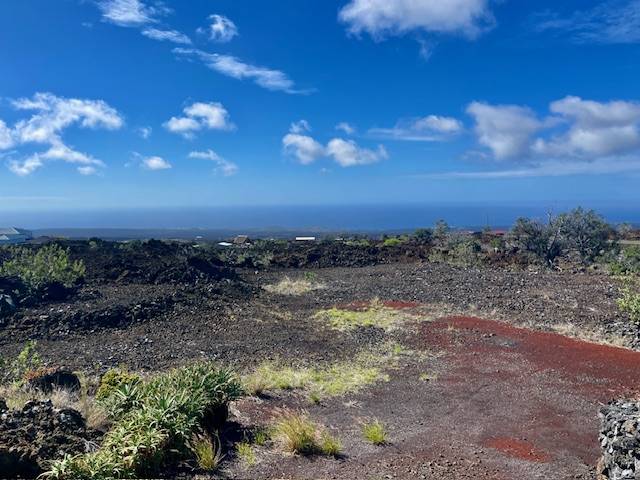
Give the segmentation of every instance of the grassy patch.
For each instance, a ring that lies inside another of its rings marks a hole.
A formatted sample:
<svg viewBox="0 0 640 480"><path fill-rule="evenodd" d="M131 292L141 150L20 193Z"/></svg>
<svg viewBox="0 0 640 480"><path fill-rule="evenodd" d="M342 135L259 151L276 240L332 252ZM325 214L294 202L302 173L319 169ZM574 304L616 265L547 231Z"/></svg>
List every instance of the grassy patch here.
<svg viewBox="0 0 640 480"><path fill-rule="evenodd" d="M198 467L202 470L208 472L213 472L217 470L224 457L219 439L217 436L211 437L207 435L198 434L193 437L189 446L197 462Z"/></svg>
<svg viewBox="0 0 640 480"><path fill-rule="evenodd" d="M256 458L255 453L251 444L247 441L244 441L237 444L236 447L237 456L244 461L245 465L251 466L256 463Z"/></svg>
<svg viewBox="0 0 640 480"><path fill-rule="evenodd" d="M322 310L316 313L315 318L325 321L334 329L340 331L350 331L362 327L375 327L380 328L388 332L397 329L400 324L408 318L408 314L400 310L386 307L383 303L375 298L367 307L357 310L352 310L333 308L326 310Z"/></svg>
<svg viewBox="0 0 640 480"><path fill-rule="evenodd" d="M112 418L114 423L97 451L63 460L64 463L54 462L48 477L58 479L113 478L135 478L155 475L164 466L186 459L202 460L198 454L208 455L205 445L200 445L195 451L191 447L194 436L204 434L211 415L242 394L241 386L230 372L216 369L212 364L202 363L168 372L142 382L122 385L102 402Z"/></svg>
<svg viewBox="0 0 640 480"><path fill-rule="evenodd" d="M311 455L318 454L330 456L335 456L339 455L341 448L340 442L332 436L322 427L309 419L308 415L304 413L299 414L291 413L287 413L281 417L274 427L274 436L280 443L286 452L304 455Z"/></svg>
<svg viewBox="0 0 640 480"><path fill-rule="evenodd" d="M378 446L386 444L388 435L384 425L378 420L371 421L373 422L365 423L362 427L362 434L364 439L369 442L373 444Z"/></svg>
<svg viewBox="0 0 640 480"><path fill-rule="evenodd" d="M622 291L622 296L617 301L618 305L621 310L629 315L630 320L636 324L640 325L640 291L637 291L634 287L634 282L630 279L628 279L625 286Z"/></svg>
<svg viewBox="0 0 640 480"><path fill-rule="evenodd" d="M308 278L306 274L304 279L291 279L290 277L286 277L277 283L265 286L264 289L272 293L280 295L295 296L302 295L309 292L320 289L325 288L324 284L317 283L314 278Z"/></svg>
<svg viewBox="0 0 640 480"><path fill-rule="evenodd" d="M267 391L288 390L305 390L310 392L309 398L312 403L319 403L322 398L340 396L358 391L367 386L383 381L388 381L389 377L384 371L385 367L395 362L404 352L400 346L396 344L388 343L377 351L361 353L349 362L340 362L319 367L291 366L284 365L278 362L266 362L261 365L253 372L242 379L247 391L252 394L259 395Z"/></svg>

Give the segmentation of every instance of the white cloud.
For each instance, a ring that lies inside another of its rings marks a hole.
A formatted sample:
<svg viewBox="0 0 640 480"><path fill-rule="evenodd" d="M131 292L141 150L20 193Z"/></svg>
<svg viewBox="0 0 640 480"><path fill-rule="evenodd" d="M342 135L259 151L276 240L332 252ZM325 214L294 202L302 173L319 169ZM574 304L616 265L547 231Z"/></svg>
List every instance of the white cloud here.
<svg viewBox="0 0 640 480"><path fill-rule="evenodd" d="M141 0L98 0L98 6L102 12L103 19L108 22L121 26L130 27L134 27L156 22L158 16L168 13L168 8L147 5Z"/></svg>
<svg viewBox="0 0 640 480"><path fill-rule="evenodd" d="M303 165L309 165L325 155L325 150L323 146L310 136L292 133L288 133L282 140L285 152L293 156Z"/></svg>
<svg viewBox="0 0 640 480"><path fill-rule="evenodd" d="M97 169L95 167L91 166L81 166L83 167L78 167L78 171L81 175L88 176L93 175L97 173Z"/></svg>
<svg viewBox="0 0 640 480"><path fill-rule="evenodd" d="M458 134L463 131L463 124L455 118L432 115L426 117L399 121L394 128L374 128L369 130L370 135L398 140L415 141L444 141Z"/></svg>
<svg viewBox="0 0 640 480"><path fill-rule="evenodd" d="M377 40L390 35L400 35L414 31L421 31L433 34L457 34L473 39L492 27L495 22L489 8L489 0L352 0L339 11L339 19L348 26L349 31L354 34L368 33Z"/></svg>
<svg viewBox="0 0 640 480"><path fill-rule="evenodd" d="M308 93L308 91L299 90L295 89L295 83L285 73L281 71L253 65L245 63L233 56L207 53L200 50L193 49L175 48L173 52L180 55L198 58L209 68L229 77L241 80L247 79L266 89L274 91L281 91L292 94Z"/></svg>
<svg viewBox="0 0 640 480"><path fill-rule="evenodd" d="M198 159L202 159L211 161L215 163L216 167L215 171L225 176L232 176L236 174L239 169L238 165L225 159L221 157L215 152L212 150L208 150L206 151L194 151L189 154L189 158Z"/></svg>
<svg viewBox="0 0 640 480"><path fill-rule="evenodd" d="M346 122L340 122L340 123L336 125L335 129L343 132L348 135L353 135L356 131L356 130L353 126Z"/></svg>
<svg viewBox="0 0 640 480"><path fill-rule="evenodd" d="M573 155L590 157L610 155L620 153L624 154L640 148L640 103L623 101L613 101L606 103L584 100L578 97L570 96L552 103L549 109L560 117L571 126L566 134L554 137L550 140L538 139L533 147L537 153L555 155Z"/></svg>
<svg viewBox="0 0 640 480"><path fill-rule="evenodd" d="M148 127L139 127L136 131L139 136L145 140L151 137L153 131L152 127L146 126Z"/></svg>
<svg viewBox="0 0 640 480"><path fill-rule="evenodd" d="M234 22L225 16L215 14L208 17L211 22L208 28L208 32L210 40L219 43L226 43L232 40L236 36L238 35L238 30ZM205 29L199 29L199 32L205 33Z"/></svg>
<svg viewBox="0 0 640 480"><path fill-rule="evenodd" d="M610 0L602 2L590 9L577 11L567 17L560 16L556 13L546 13L539 15L540 19L535 28L538 32L553 31L566 34L574 43L625 44L640 42L640 0Z"/></svg>
<svg viewBox="0 0 640 480"><path fill-rule="evenodd" d="M171 164L167 161L161 157L157 156L153 156L149 157L142 157L141 160L142 167L148 170L154 171L170 169L172 168Z"/></svg>
<svg viewBox="0 0 640 480"><path fill-rule="evenodd" d="M496 159L502 160L528 157L530 153L532 136L544 126L536 117L532 110L525 107L513 105L491 105L479 102L472 102L467 109L467 113L475 119L475 129L479 142L491 150Z"/></svg>
<svg viewBox="0 0 640 480"><path fill-rule="evenodd" d="M346 140L338 138L334 138L327 144L327 154L332 157L341 167L349 167L359 165L363 165L375 163L388 158L388 154L382 145L378 146L377 150L372 150L359 147L353 140Z"/></svg>
<svg viewBox="0 0 640 480"><path fill-rule="evenodd" d="M235 126L230 122L229 113L221 103L216 102L210 103L197 102L183 109L185 117L172 117L169 121L164 124L165 128L173 133L180 134L189 139L193 138L196 132L204 129L229 131L235 129Z"/></svg>
<svg viewBox="0 0 640 480"><path fill-rule="evenodd" d="M174 30L162 30L154 28L145 28L141 33L145 36L154 40L161 41L167 41L179 44L188 45L192 44L191 39L186 35L178 31Z"/></svg>
<svg viewBox="0 0 640 480"><path fill-rule="evenodd" d="M22 160L13 160L9 162L10 170L19 175L29 175L49 160L59 160L84 166L103 167L103 162L69 147L63 141L61 135L64 130L74 125L84 128L116 130L122 127L124 120L117 111L101 100L70 99L59 97L49 93L37 93L31 98L22 98L12 102L13 107L19 110L36 112L29 118L18 121L11 130L4 123L0 122L0 140L4 146L20 146L32 143L49 145L49 149L43 152L37 152ZM80 172L86 174L86 168Z"/></svg>
<svg viewBox="0 0 640 480"><path fill-rule="evenodd" d="M295 157L301 165L308 165L323 157L330 157L342 167L370 164L388 158L388 154L381 144L376 151L360 147L352 140L337 138L330 140L326 147L312 137L304 133L312 131L308 121L302 120L292 123L288 134L284 136L282 141L285 153Z"/></svg>
<svg viewBox="0 0 640 480"><path fill-rule="evenodd" d="M13 147L14 143L12 136L12 131L9 129L4 121L0 120L0 150L5 150Z"/></svg>
<svg viewBox="0 0 640 480"><path fill-rule="evenodd" d="M291 124L290 128L290 132L296 134L300 134L304 132L310 132L311 128L309 124L306 120L303 119L298 121Z"/></svg>

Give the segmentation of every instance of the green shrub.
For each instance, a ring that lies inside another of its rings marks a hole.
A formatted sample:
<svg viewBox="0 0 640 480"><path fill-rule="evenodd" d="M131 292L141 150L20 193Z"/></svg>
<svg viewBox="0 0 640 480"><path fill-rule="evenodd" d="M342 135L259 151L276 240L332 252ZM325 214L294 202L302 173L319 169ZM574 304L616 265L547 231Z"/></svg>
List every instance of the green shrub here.
<svg viewBox="0 0 640 480"><path fill-rule="evenodd" d="M402 245L405 241L404 239L397 237L389 237L384 240L382 244L383 247L396 247Z"/></svg>
<svg viewBox="0 0 640 480"><path fill-rule="evenodd" d="M0 357L0 385L4 385L14 383L22 383L27 373L38 369L43 365L37 350L37 342L33 341L28 341L20 353L15 358L11 360Z"/></svg>
<svg viewBox="0 0 640 480"><path fill-rule="evenodd" d="M383 445L387 443L387 433L385 427L380 421L376 420L374 422L367 423L362 426L362 433L364 438L369 442L375 445Z"/></svg>
<svg viewBox="0 0 640 480"><path fill-rule="evenodd" d="M139 383L142 379L139 375L119 369L109 369L102 377L96 395L96 400L104 400L111 396L116 390L125 385L131 385Z"/></svg>
<svg viewBox="0 0 640 480"><path fill-rule="evenodd" d="M631 281L628 281L626 286L622 290L623 295L617 301L619 307L623 312L627 313L632 321L640 326L640 292L634 290L633 286Z"/></svg>
<svg viewBox="0 0 640 480"><path fill-rule="evenodd" d="M613 275L617 275L640 274L640 246L632 245L634 246L623 247L618 256L610 265L610 270Z"/></svg>
<svg viewBox="0 0 640 480"><path fill-rule="evenodd" d="M241 386L229 371L216 369L212 364L202 363L168 372L144 381L123 384L101 402L114 420L114 425L104 438L98 450L74 458L70 465L65 465L66 475L55 477L54 472L61 471L60 465L56 462L49 473L50 478L70 479L99 478L136 478L157 474L160 467L194 455L190 446L194 435L202 433L206 428L207 416L219 409L242 394Z"/></svg>
<svg viewBox="0 0 640 480"><path fill-rule="evenodd" d="M586 264L592 262L599 256L611 248L611 244L608 240L614 235L614 230L604 219L604 218L592 210L585 210L579 207L558 217L557 222L561 225L561 229L564 242L568 249L577 252L582 262Z"/></svg>
<svg viewBox="0 0 640 480"><path fill-rule="evenodd" d="M56 282L68 287L75 285L82 279L85 273L85 267L82 261L71 261L68 250L56 244L51 244L42 247L35 251L27 248L21 248L15 249L11 259L4 262L0 268L0 275L19 277L31 290L38 290L50 283Z"/></svg>

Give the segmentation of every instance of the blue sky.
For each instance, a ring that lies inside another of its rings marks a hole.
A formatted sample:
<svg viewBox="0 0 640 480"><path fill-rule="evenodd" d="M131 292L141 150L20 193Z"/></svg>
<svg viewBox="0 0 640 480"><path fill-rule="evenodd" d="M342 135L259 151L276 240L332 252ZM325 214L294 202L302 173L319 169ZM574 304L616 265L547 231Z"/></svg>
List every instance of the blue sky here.
<svg viewBox="0 0 640 480"><path fill-rule="evenodd" d="M274 3L239 0L25 0L0 3L0 211L20 209L254 205L302 205L440 203L549 205L628 206L640 201L640 0L587 1L457 0L280 0Z"/></svg>

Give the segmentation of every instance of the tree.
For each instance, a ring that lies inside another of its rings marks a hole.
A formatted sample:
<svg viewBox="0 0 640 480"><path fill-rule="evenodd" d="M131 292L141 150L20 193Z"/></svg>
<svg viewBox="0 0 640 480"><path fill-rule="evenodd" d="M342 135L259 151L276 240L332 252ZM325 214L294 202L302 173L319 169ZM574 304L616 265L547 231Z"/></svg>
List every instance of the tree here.
<svg viewBox="0 0 640 480"><path fill-rule="evenodd" d="M442 247L446 245L449 234L450 228L448 224L443 220L438 220L435 225L433 232L433 237L437 244Z"/></svg>
<svg viewBox="0 0 640 480"><path fill-rule="evenodd" d="M430 244L432 240L433 235L433 231L431 229L427 228L420 228L422 229L417 229L414 233L414 237L421 243L426 244Z"/></svg>
<svg viewBox="0 0 640 480"><path fill-rule="evenodd" d="M525 218L519 218L512 228L509 234L509 241L520 251L528 252L549 265L552 265L563 250L562 225L560 217L554 217L550 215L546 224L539 221Z"/></svg>
<svg viewBox="0 0 640 480"><path fill-rule="evenodd" d="M612 246L610 239L614 235L614 230L602 217L592 210L585 210L580 207L570 212L557 217L561 224L563 238L566 245L569 249L576 251L579 255L583 263L590 263L598 256Z"/></svg>

